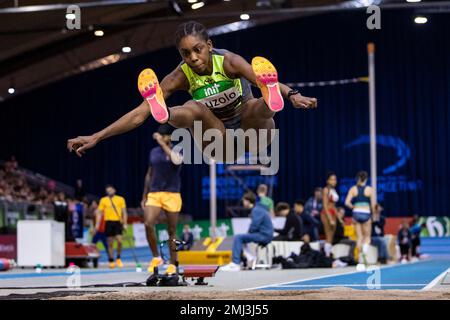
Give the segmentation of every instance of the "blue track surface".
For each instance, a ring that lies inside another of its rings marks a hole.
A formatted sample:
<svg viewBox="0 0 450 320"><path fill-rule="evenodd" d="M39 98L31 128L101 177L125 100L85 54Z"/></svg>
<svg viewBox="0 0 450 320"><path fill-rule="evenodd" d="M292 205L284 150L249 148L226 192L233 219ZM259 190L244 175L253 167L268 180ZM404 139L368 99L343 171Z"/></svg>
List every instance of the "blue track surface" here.
<svg viewBox="0 0 450 320"><path fill-rule="evenodd" d="M379 271L355 272L348 274L338 275L308 280L302 280L285 284L276 285L260 288L264 290L310 290L334 287L347 287L362 290L372 290L376 289L387 290L391 289L400 290L420 290L424 288L438 276L450 268L450 260L433 259L409 264L391 266L379 269ZM375 272L378 272L380 282L375 282L376 275Z"/></svg>
<svg viewBox="0 0 450 320"><path fill-rule="evenodd" d="M432 237L425 238L424 236L421 240L420 252L435 257L446 258L450 258L450 237L438 237L430 238Z"/></svg>
<svg viewBox="0 0 450 320"><path fill-rule="evenodd" d="M142 248L138 248L134 249L134 255L135 253L137 259L141 264L146 263L147 263L151 260L152 256L149 248L147 247L140 247ZM125 262L134 262L134 258L133 251L132 249L123 249L121 256L122 261ZM107 255L105 251L101 251L101 256L99 260L101 262L108 262ZM169 253L167 249L163 248L164 252L165 258L168 258Z"/></svg>
<svg viewBox="0 0 450 320"><path fill-rule="evenodd" d="M59 277L64 276L62 277L67 277L68 273L59 271L45 271L41 273L29 272L31 273L18 273L0 274L0 280L9 279L35 278ZM112 270L106 269L102 270L82 270L82 275L93 275L104 274L119 273L136 272L135 269L120 269ZM0 290L1 288L1 280L0 282Z"/></svg>
<svg viewBox="0 0 450 320"><path fill-rule="evenodd" d="M380 281L380 286L376 286L377 283L370 281L368 286L368 280L374 280L375 277L374 272L351 272L348 274L330 276L314 279L302 279L291 283L267 286L259 289L266 290L314 290L323 288L338 287L347 287L355 289L366 290L380 289L385 290L393 289L402 290L420 290L424 288L443 272L450 268L450 238L422 238L421 252L431 255L432 259L424 261L402 265L390 266L380 269L379 277ZM27 278L56 277L67 276L66 270L44 270L44 273L39 274L32 271L28 273L0 273L0 280ZM122 260L126 263L133 263L131 268L118 269L112 270L83 270L82 273L87 276L94 275L112 273L120 273L135 272L134 265L134 257L132 249L124 249L122 253ZM144 269L152 258L149 247L135 248L134 253ZM106 252L101 252L100 262L107 262ZM164 255L168 258L168 250L164 246Z"/></svg>

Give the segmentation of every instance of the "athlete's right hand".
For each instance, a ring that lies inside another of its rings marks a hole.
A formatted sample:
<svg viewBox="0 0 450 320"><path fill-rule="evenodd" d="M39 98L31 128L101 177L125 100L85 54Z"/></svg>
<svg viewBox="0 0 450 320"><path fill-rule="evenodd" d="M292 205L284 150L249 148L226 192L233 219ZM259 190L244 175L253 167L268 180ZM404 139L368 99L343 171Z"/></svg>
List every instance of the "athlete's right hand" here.
<svg viewBox="0 0 450 320"><path fill-rule="evenodd" d="M97 138L93 136L79 136L79 137L67 140L67 147L69 151L70 152L75 151L76 154L80 157L84 154L86 150L95 147L95 146L98 142Z"/></svg>

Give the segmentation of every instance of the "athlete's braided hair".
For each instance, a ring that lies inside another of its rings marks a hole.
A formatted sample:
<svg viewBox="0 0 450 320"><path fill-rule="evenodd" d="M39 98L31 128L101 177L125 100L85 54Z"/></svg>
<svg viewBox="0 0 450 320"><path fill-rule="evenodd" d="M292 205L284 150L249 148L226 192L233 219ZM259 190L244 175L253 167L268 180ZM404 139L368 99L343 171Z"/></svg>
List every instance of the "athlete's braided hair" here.
<svg viewBox="0 0 450 320"><path fill-rule="evenodd" d="M200 37L205 41L209 40L209 35L208 35L206 27L202 24L195 21L189 21L180 25L179 25L175 33L175 43L178 49L180 43L183 38L190 35L194 36L198 36Z"/></svg>

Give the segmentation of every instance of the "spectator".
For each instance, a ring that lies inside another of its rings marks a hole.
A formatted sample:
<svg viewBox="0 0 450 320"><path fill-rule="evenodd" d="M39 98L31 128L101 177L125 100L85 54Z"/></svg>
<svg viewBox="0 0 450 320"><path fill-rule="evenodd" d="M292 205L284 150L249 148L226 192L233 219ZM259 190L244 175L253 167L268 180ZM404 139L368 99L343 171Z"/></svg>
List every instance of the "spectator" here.
<svg viewBox="0 0 450 320"><path fill-rule="evenodd" d="M368 177L368 173L364 171L361 171L357 173L356 181L357 179L356 185L352 186L349 190L345 201L345 205L352 210L352 217L357 237L357 246L358 250L361 254L362 261L359 263L366 265L366 257L369 247L371 239L371 214L374 210L375 203L373 195L373 189L369 186L367 186Z"/></svg>
<svg viewBox="0 0 450 320"><path fill-rule="evenodd" d="M85 223L84 208L84 204L73 198L69 200L70 222L71 229L72 233L72 237L75 239L83 238L83 230Z"/></svg>
<svg viewBox="0 0 450 320"><path fill-rule="evenodd" d="M339 200L339 196L335 189L337 184L337 177L335 173L331 172L327 176L326 186L323 190L323 209L321 212L321 220L324 228L325 236L325 244L324 248L326 256L329 257L331 253L333 239L336 228L336 209L335 204Z"/></svg>
<svg viewBox="0 0 450 320"><path fill-rule="evenodd" d="M303 200L296 200L294 204L294 212L299 215L301 219L303 224L304 240L306 242L315 241L319 240L319 229L320 225L319 214L317 212L313 214L312 212L318 209L317 202L314 204L315 197L311 197L307 202L305 207ZM309 201L309 211L306 210ZM322 205L320 202L320 210L322 209Z"/></svg>
<svg viewBox="0 0 450 320"><path fill-rule="evenodd" d="M409 225L407 219L403 220L401 228L398 233L397 238L398 244L400 248L400 253L401 257L400 259L401 263L406 263L409 259L410 252L411 246L411 233L409 229Z"/></svg>
<svg viewBox="0 0 450 320"><path fill-rule="evenodd" d="M54 202L56 198L56 194L53 192L48 192L48 194L46 200L47 203L52 203Z"/></svg>
<svg viewBox="0 0 450 320"><path fill-rule="evenodd" d="M88 197L83 197L80 203L80 204L82 208L84 224L84 227L90 227L91 225L91 221L93 218L93 217L89 209L90 204L88 199L86 198Z"/></svg>
<svg viewBox="0 0 450 320"><path fill-rule="evenodd" d="M36 198L36 200L39 204L43 204L47 202L48 194L47 190L41 186L38 190Z"/></svg>
<svg viewBox="0 0 450 320"><path fill-rule="evenodd" d="M276 205L275 212L277 216L287 217L286 218L285 224L283 229L275 229L274 231L279 234L272 240L281 241L301 241L303 234L303 226L301 218L292 210L290 208L289 203L281 202Z"/></svg>
<svg viewBox="0 0 450 320"><path fill-rule="evenodd" d="M342 206L337 208L336 225L336 229L333 240L333 245L338 244L344 244L350 246L349 257L354 260L354 251L356 246L356 242L350 239L346 236L345 235L345 220L344 222L345 214L345 210Z"/></svg>
<svg viewBox="0 0 450 320"><path fill-rule="evenodd" d="M384 209L378 204L376 204L375 209L372 216L372 229L371 244L376 247L377 247L378 251L378 261L382 264L386 264L390 258L388 254L387 246L384 237L385 217L381 214Z"/></svg>
<svg viewBox="0 0 450 320"><path fill-rule="evenodd" d="M53 181L49 181L46 185L42 185L32 179L30 181L27 174L18 169L17 163L14 159L5 163L4 167L0 167L0 198L7 201L26 202L30 205L54 205L54 201L60 201L56 195L56 183ZM38 212L42 212L46 209L38 208Z"/></svg>
<svg viewBox="0 0 450 320"><path fill-rule="evenodd" d="M189 225L187 223L185 226L184 224L182 238L181 240L185 243L182 246L182 250L190 250L194 243L194 237Z"/></svg>
<svg viewBox="0 0 450 320"><path fill-rule="evenodd" d="M11 174L15 173L18 169L18 163L15 157L16 156L11 156L10 160L6 161L5 166L5 170L7 174Z"/></svg>
<svg viewBox="0 0 450 320"><path fill-rule="evenodd" d="M110 254L108 248L108 244L107 237L105 233L105 216L103 212L96 210L98 207L98 205L96 201L92 201L90 205L90 210L94 210L95 214L95 217L93 227L93 236L92 243L96 245L99 241L103 244L106 254L107 252L108 258L110 258Z"/></svg>
<svg viewBox="0 0 450 320"><path fill-rule="evenodd" d="M422 231L422 229L426 228L426 224L424 223L419 223L419 218L418 216L414 216L413 220L411 223L410 234L411 232L411 254L414 260L419 259L421 255L420 256L419 248L421 243L420 240L420 234Z"/></svg>
<svg viewBox="0 0 450 320"><path fill-rule="evenodd" d="M64 193L60 192L57 197L53 203L54 209L54 217L55 221L61 222L64 223L65 229L65 238L66 242L72 240L71 232L69 214L70 216L69 209L69 204Z"/></svg>
<svg viewBox="0 0 450 320"><path fill-rule="evenodd" d="M266 206L256 202L256 196L251 192L246 192L243 197L243 205L248 208L252 209L251 218L251 223L247 234L240 234L235 236L234 239L232 253L232 262L220 269L223 271L240 271L241 267L240 265L242 249L244 244L252 242L264 245L270 243L273 238L273 227L269 212Z"/></svg>
<svg viewBox="0 0 450 320"><path fill-rule="evenodd" d="M75 199L79 201L82 201L84 196L85 196L84 188L83 187L83 183L81 179L77 179L76 181L75 190Z"/></svg>
<svg viewBox="0 0 450 320"><path fill-rule="evenodd" d="M52 192L55 192L56 190L56 182L54 180L50 180L49 182L48 180L47 186L48 190Z"/></svg>
<svg viewBox="0 0 450 320"><path fill-rule="evenodd" d="M168 124L159 125L157 132L153 133L153 137L159 146L152 148L150 152L148 169L145 177L142 197L141 206L144 211L144 222L146 230L147 240L152 254L152 258L147 269L148 272L153 273L155 268L165 263L161 257L162 253L158 249L155 226L160 215L160 213L164 213L164 217L168 227L170 261L164 273L168 275L177 273L176 263L177 259L176 232L177 223L179 214L182 207L181 186L181 174L183 159L182 154L174 150L171 137L174 128Z"/></svg>
<svg viewBox="0 0 450 320"><path fill-rule="evenodd" d="M308 199L305 205L305 213L307 213L311 216L318 219L322 210L323 206L322 195L323 190L319 187L316 187L314 191L314 195Z"/></svg>
<svg viewBox="0 0 450 320"><path fill-rule="evenodd" d="M115 268L116 264L120 268L124 267L121 260L122 242L122 234L127 224L127 215L125 199L123 197L116 195L116 189L111 185L107 185L105 189L107 195L101 199L97 211L104 214L105 222L105 233L107 237L108 245L109 268ZM113 247L116 240L117 242L117 255L115 263L113 259L114 255L114 251Z"/></svg>
<svg viewBox="0 0 450 320"><path fill-rule="evenodd" d="M268 207L269 212L272 217L274 217L274 203L273 199L268 196L267 197L268 191L268 186L264 184L260 184L257 188L257 195L259 199L259 203Z"/></svg>

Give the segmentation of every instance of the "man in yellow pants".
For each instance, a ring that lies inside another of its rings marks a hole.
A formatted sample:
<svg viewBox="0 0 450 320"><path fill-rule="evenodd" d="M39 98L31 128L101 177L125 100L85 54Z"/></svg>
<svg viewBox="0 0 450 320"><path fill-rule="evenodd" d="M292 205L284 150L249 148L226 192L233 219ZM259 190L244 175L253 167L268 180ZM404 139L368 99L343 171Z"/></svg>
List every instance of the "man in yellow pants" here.
<svg viewBox="0 0 450 320"><path fill-rule="evenodd" d="M111 268L115 268L116 264L120 268L124 267L121 260L122 242L122 234L127 225L127 218L126 203L123 197L116 195L116 189L111 185L106 185L106 192L107 196L101 198L98 208L98 214L103 214L105 221L105 234L107 238L108 245L107 252L108 250L109 266ZM113 247L115 239L117 242L117 255L115 263L114 261L114 251Z"/></svg>
<svg viewBox="0 0 450 320"><path fill-rule="evenodd" d="M170 252L170 263L166 270L166 274L172 274L176 273L176 244L172 241L176 239L176 229L178 217L182 204L181 193L180 195L181 182L180 171L181 173L182 156L172 152L171 135L173 128L169 124L164 124L159 127L157 132L152 136L159 145L150 151L149 160L149 165L144 184L143 199L141 205L144 210L144 220L146 228L147 239L152 252L153 258L148 267L148 272L152 273L155 267L162 265L164 262L158 251L157 242L155 231L155 223L161 211L165 213L168 223L169 242Z"/></svg>

